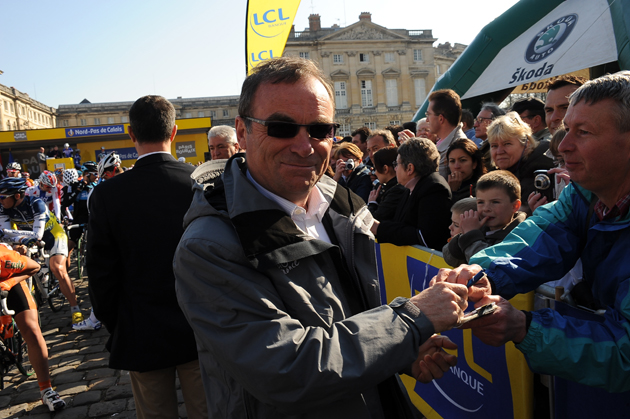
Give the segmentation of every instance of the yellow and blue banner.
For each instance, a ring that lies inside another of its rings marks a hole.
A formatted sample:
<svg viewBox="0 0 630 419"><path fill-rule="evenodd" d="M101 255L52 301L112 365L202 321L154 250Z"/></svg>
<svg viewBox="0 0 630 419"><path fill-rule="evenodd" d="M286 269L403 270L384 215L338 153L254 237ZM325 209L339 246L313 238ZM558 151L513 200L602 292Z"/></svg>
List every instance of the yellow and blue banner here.
<svg viewBox="0 0 630 419"><path fill-rule="evenodd" d="M263 61L282 56L296 13L301 0L249 0L247 8L246 37L246 56L247 74L250 74L252 69Z"/></svg>
<svg viewBox="0 0 630 419"><path fill-rule="evenodd" d="M533 415L533 376L522 354L511 342L501 347L492 347L484 344L475 337L470 330L454 329L443 333L458 345L458 349L450 352L458 356L458 363L440 379L427 384L418 383L411 377L401 376L413 403L427 419L456 418L462 417L485 419L490 417L531 419ZM424 248L407 246L399 247L388 244L379 244L377 248L377 257L379 278L381 282L382 302L385 304L398 296L410 297L424 290L440 268L450 268L443 259L441 253ZM529 310L533 308L533 293L519 295L510 300L513 305L519 309ZM472 303L468 310L473 310Z"/></svg>

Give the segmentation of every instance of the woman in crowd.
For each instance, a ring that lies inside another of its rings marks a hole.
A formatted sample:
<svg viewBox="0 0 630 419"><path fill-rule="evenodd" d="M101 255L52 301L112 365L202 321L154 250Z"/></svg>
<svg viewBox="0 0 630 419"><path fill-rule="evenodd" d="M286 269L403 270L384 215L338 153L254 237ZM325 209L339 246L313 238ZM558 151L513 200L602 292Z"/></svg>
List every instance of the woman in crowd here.
<svg viewBox="0 0 630 419"><path fill-rule="evenodd" d="M393 165L397 157L397 147L385 147L373 154L373 162L376 176L379 182L378 188L370 192L368 208L372 214L374 218L380 221L390 220L394 218L397 207L406 189L398 183Z"/></svg>
<svg viewBox="0 0 630 419"><path fill-rule="evenodd" d="M471 196L475 196L475 188L477 181L486 171L486 169L482 162L482 154L474 142L468 139L459 139L452 143L447 152L446 156L448 163L448 183L451 189L452 195L452 203Z"/></svg>
<svg viewBox="0 0 630 419"><path fill-rule="evenodd" d="M333 157L336 161L335 173L333 179L343 186L345 186L357 194L367 203L372 186L370 175L370 171L362 162L363 154L359 148L352 143L341 143L335 152Z"/></svg>
<svg viewBox="0 0 630 419"><path fill-rule="evenodd" d="M439 153L435 145L430 140L423 138L413 138L403 143L398 149L398 155L394 165L398 182L409 190L403 196L397 209L393 220L373 223L372 232L380 243L391 243L399 246L408 245L420 245L434 249L442 249L449 236L451 197L450 189L445 179L438 173Z"/></svg>
<svg viewBox="0 0 630 419"><path fill-rule="evenodd" d="M511 112L505 115L497 117L490 125L487 130L489 145L490 143L491 156L493 164L502 170L507 170L511 172L519 179L521 186L521 196L527 197L536 190L534 182L536 176L535 171L540 170L548 170L553 168L553 161L545 155L550 143L546 142L537 143L533 138L531 129L528 124L524 122L516 112ZM549 201L553 199L553 187L541 192ZM521 210L531 216L532 212L524 201Z"/></svg>

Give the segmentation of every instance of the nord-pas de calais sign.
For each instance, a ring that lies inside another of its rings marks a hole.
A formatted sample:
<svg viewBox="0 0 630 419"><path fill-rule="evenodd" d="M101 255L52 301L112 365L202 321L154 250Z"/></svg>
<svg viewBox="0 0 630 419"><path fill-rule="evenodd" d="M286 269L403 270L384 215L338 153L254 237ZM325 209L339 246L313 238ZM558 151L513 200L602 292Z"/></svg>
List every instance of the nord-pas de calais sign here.
<svg viewBox="0 0 630 419"><path fill-rule="evenodd" d="M124 134L125 132L124 125L110 125L106 126L91 127L81 128L71 128L65 129L66 138L79 137L92 136L112 134Z"/></svg>

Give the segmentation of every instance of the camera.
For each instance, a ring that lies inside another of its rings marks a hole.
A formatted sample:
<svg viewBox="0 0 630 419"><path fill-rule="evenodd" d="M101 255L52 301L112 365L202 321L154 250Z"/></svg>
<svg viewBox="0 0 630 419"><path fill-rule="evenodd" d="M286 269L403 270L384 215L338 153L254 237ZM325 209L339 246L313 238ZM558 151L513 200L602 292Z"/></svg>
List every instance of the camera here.
<svg viewBox="0 0 630 419"><path fill-rule="evenodd" d="M355 168L355 164L353 160L351 159L349 159L346 161L345 170L353 170Z"/></svg>
<svg viewBox="0 0 630 419"><path fill-rule="evenodd" d="M374 190L378 189L378 188L380 185L380 181L377 179L372 182L372 189Z"/></svg>
<svg viewBox="0 0 630 419"><path fill-rule="evenodd" d="M535 176L534 181L534 186L536 190L541 191L547 190L552 184L551 180L548 174L547 175L547 170L538 170L534 171Z"/></svg>

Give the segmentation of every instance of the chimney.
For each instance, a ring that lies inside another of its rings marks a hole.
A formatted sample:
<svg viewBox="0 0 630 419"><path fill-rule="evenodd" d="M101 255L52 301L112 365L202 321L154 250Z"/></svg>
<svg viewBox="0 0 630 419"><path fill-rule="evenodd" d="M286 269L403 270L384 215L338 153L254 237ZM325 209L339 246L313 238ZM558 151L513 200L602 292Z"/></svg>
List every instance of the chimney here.
<svg viewBox="0 0 630 419"><path fill-rule="evenodd" d="M310 32L315 32L321 30L321 26L320 15L318 14L312 14L310 15L309 16L309 28Z"/></svg>
<svg viewBox="0 0 630 419"><path fill-rule="evenodd" d="M369 12L362 12L359 17L359 20L362 21L366 21L371 22L371 13Z"/></svg>

